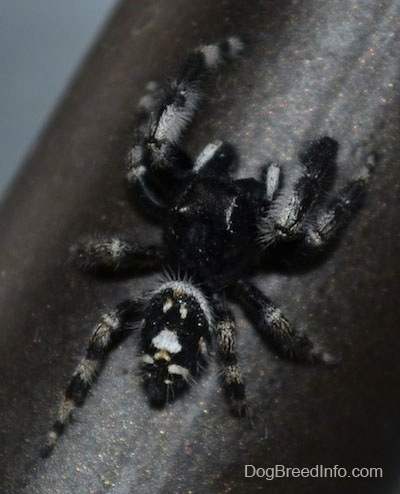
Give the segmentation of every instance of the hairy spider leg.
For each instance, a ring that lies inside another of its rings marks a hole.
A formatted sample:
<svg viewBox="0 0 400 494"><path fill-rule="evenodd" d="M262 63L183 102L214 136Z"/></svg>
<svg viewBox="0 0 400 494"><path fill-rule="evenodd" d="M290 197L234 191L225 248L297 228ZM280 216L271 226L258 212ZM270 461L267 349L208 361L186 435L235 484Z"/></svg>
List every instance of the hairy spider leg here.
<svg viewBox="0 0 400 494"><path fill-rule="evenodd" d="M322 363L331 365L337 362L338 359L323 351L316 348L313 342L307 335L296 330L284 315L281 310L277 307L255 286L251 282L243 280L239 280L233 288L233 295L241 304L256 328L272 347L275 348L279 355L292 361L301 362Z"/></svg>
<svg viewBox="0 0 400 494"><path fill-rule="evenodd" d="M377 160L376 154L372 153L367 156L358 176L348 183L317 212L310 222L308 222L304 225L302 238L300 240L299 248L308 251L323 250L336 239L338 235L349 222L354 212L361 206L366 190L366 186L370 179Z"/></svg>
<svg viewBox="0 0 400 494"><path fill-rule="evenodd" d="M217 335L221 365L221 373L224 389L232 411L236 415L241 416L248 415L248 407L245 392L245 387L240 366L239 365L236 354L236 326L233 313L229 310L220 302L214 308L216 320L216 326L215 330Z"/></svg>
<svg viewBox="0 0 400 494"><path fill-rule="evenodd" d="M151 81L147 83L145 88L146 92L140 99L137 105L135 116L135 134L137 141L141 137L145 138L148 134L152 119L152 116L157 109L158 108L161 96L161 92L156 81Z"/></svg>
<svg viewBox="0 0 400 494"><path fill-rule="evenodd" d="M192 120L198 108L199 103L203 95L205 81L208 74L215 70L225 62L235 58L243 49L243 43L238 37L232 37L217 44L201 46L191 53L181 68L176 79L172 83L169 90L166 94L152 127L150 138L152 138L161 146L165 143L172 145L178 144L185 130ZM158 152L155 148L152 161L154 166L168 164L168 153Z"/></svg>
<svg viewBox="0 0 400 494"><path fill-rule="evenodd" d="M269 204L276 198L278 193L281 189L283 184L282 170L279 164L274 162L270 162L262 167L261 172L261 181L263 185L263 197L265 201Z"/></svg>
<svg viewBox="0 0 400 494"><path fill-rule="evenodd" d="M104 315L95 327L86 349L86 353L78 365L73 374L72 378L67 387L56 419L51 430L48 435L47 440L41 451L41 455L44 459L50 455L59 437L62 433L70 419L73 412L76 408L82 406L94 380L100 371L103 362L108 352L113 346L118 338L128 335L134 327L125 323L138 314L141 308L142 303L136 300L124 302L118 305L116 309Z"/></svg>
<svg viewBox="0 0 400 494"><path fill-rule="evenodd" d="M338 144L335 140L325 136L315 141L311 142L306 151L299 156L302 167L301 174L292 187L281 187L280 192L273 201L267 215L261 218L260 227L260 239L263 245L267 246L280 241L291 241L300 235L302 224L315 203L320 199L334 173Z"/></svg>
<svg viewBox="0 0 400 494"><path fill-rule="evenodd" d="M201 46L191 53L161 100L157 111L149 112L148 130L146 134L140 131L137 136L137 141L128 153L127 158L128 171L127 176L128 184L134 192L138 200L150 214L159 219L163 217L164 210L171 202L186 183L192 174L193 162L179 145L181 137L195 115L204 92L205 82L209 73L213 72L223 63L236 57L243 50L244 44L238 37L232 37L217 44Z"/></svg>
<svg viewBox="0 0 400 494"><path fill-rule="evenodd" d="M237 154L234 148L231 144L221 141L217 141L207 144L196 158L193 171L201 175L204 175L220 177L226 175L230 176L235 170L238 164Z"/></svg>
<svg viewBox="0 0 400 494"><path fill-rule="evenodd" d="M146 86L146 92L139 101L135 115L135 128L133 140L135 144L130 148L126 156L127 169L128 169L127 177L128 185L134 196L136 202L147 214L155 219L159 219L164 213L165 206L160 198L152 191L151 186L148 182L146 166L146 143L151 129L155 114L158 110L162 96L156 82L149 82Z"/></svg>
<svg viewBox="0 0 400 494"><path fill-rule="evenodd" d="M125 273L144 269L148 270L161 268L166 260L163 247L153 245L143 246L135 242L114 236L109 238L93 237L83 239L72 246L71 251L73 259L80 269L84 271L95 272L108 272Z"/></svg>

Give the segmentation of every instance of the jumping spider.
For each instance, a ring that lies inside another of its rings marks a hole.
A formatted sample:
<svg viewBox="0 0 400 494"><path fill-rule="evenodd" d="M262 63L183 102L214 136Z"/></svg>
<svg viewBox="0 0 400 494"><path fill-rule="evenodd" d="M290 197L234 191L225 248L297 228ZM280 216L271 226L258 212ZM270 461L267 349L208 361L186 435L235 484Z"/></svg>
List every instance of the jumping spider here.
<svg viewBox="0 0 400 494"><path fill-rule="evenodd" d="M239 416L248 411L242 374L236 355L235 319L224 302L225 298L233 298L243 306L259 331L281 355L292 360L331 363L331 355L317 349L307 335L296 330L281 312L248 278L254 268L261 263L266 253L291 243L303 252L313 253L325 248L348 221L369 178L372 161L368 157L358 176L346 185L330 201L325 199L335 165L338 143L328 136L311 142L299 157L301 173L292 185L285 184L279 164L271 163L264 166L259 180L252 178L236 180L231 177L237 161L233 145L218 141L207 145L194 162L180 147L182 135L193 118L203 93L207 75L242 52L243 42L235 36L217 44L201 46L189 55L169 89L161 97L153 88L140 100L135 141L127 156L127 180L136 201L163 226L163 245L144 246L116 237L80 241L73 249L74 256L81 268L91 271L101 270L121 272L143 269L156 270L168 266L175 274L139 300L127 300L105 315L95 327L83 358L77 367L67 388L55 422L42 452L43 456L49 455L74 409L82 404L114 340L132 331L131 319L140 319L140 347L144 386L152 405L161 406L185 390L206 365L214 335L218 342L223 384L232 411Z"/></svg>

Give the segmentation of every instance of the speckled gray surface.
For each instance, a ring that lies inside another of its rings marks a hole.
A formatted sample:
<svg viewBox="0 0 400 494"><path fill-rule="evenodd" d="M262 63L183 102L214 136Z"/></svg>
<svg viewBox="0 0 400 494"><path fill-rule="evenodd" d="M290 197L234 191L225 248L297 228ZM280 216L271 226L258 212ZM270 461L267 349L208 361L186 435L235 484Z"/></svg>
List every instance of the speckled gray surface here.
<svg viewBox="0 0 400 494"><path fill-rule="evenodd" d="M400 185L399 136L399 1L343 0L298 2L240 1L166 1L124 2L64 102L5 203L0 217L1 287L0 369L2 377L0 400L0 491L7 493L196 493L221 492L320 493L395 493L398 472L400 439L399 382L399 219ZM135 362L134 338L126 341L113 353L91 395L49 460L39 460L37 453L54 415L63 389L79 357L92 325L104 306L113 306L128 289L136 293L151 285L152 278L140 277L133 281L105 281L80 275L67 263L68 247L79 235L92 231L110 232L133 228L145 242L159 238L159 231L131 208L121 177L121 166L132 124L131 111L149 79L169 80L186 51L204 41L214 41L234 32L250 36L248 54L212 82L206 103L187 139L188 150L195 152L211 139L224 138L238 145L242 162L240 176L257 175L258 166L269 158L293 162L304 140L327 133L340 141L338 186L358 170L353 151L361 144L376 148L381 158L364 207L329 258L311 270L280 273L266 269L255 281L300 326L308 325L321 343L343 353L343 361L336 369L299 366L278 359L261 342L238 307L239 351L254 409L254 427L230 417L218 382L215 362L188 395L159 412L149 408L140 387ZM271 481L244 477L244 464L266 467L277 464L307 468L315 465L353 467L383 467L384 479L283 479Z"/></svg>

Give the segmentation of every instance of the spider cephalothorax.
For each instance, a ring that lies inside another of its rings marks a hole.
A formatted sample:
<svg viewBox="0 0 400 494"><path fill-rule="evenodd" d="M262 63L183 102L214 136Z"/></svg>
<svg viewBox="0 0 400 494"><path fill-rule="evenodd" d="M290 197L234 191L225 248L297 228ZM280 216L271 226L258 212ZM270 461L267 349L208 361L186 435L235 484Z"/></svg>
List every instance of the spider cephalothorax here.
<svg viewBox="0 0 400 494"><path fill-rule="evenodd" d="M85 239L71 249L79 266L87 270L135 273L139 269L158 270L166 267L174 274L139 300L127 300L105 315L95 327L84 356L74 373L43 452L44 456L49 454L75 408L82 404L103 360L116 338L136 330L132 320L141 320L139 346L144 386L152 405L161 406L186 389L206 365L212 340L218 341L222 381L232 411L239 415L247 414L248 408L241 370L236 357L235 320L225 301L232 297L243 306L256 328L280 355L294 360L330 363L333 359L326 353L316 349L311 339L294 328L282 313L248 278L271 250L276 254L282 246L293 245L296 250L312 254L330 245L351 216L368 179L374 156L366 156L357 176L328 200L338 146L330 136L311 141L299 157L300 171L296 179L286 182L279 164L270 163L262 167L260 178L234 179L232 175L238 163L234 147L221 141L208 144L193 162L180 146L182 135L193 117L202 95L206 76L241 53L244 44L238 37L232 37L221 43L201 46L190 55L167 91L161 94L150 84L148 94L140 100L134 144L127 154L127 181L136 202L162 226L164 244L144 246L123 237Z"/></svg>

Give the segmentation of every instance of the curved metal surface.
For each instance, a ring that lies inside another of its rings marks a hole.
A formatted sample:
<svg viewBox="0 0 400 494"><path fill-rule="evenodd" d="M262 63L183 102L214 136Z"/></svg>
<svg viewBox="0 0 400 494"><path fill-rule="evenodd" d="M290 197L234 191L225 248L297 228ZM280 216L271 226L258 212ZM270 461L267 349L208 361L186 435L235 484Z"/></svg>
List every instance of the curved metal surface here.
<svg viewBox="0 0 400 494"><path fill-rule="evenodd" d="M399 192L398 89L399 3L394 0L353 0L287 2L227 0L220 2L174 0L132 2L124 1L59 108L1 208L0 223L1 277L0 382L0 491L29 493L238 492L304 493L392 492L398 471L400 438L398 305L399 283ZM238 307L239 349L254 410L254 426L230 417L219 385L215 362L188 395L160 411L150 409L143 395L136 370L134 338L123 343L113 353L91 395L49 460L39 460L37 452L54 417L62 392L82 352L91 327L105 306L113 306L129 289L137 294L154 283L154 277L109 281L82 276L68 262L68 246L83 233L133 230L147 243L159 238L159 230L136 213L123 186L121 166L132 129L132 111L148 80L168 81L187 52L201 42L210 42L238 32L251 40L247 54L212 81L206 102L186 140L189 151L195 153L208 141L220 137L237 144L241 157L240 176L257 176L258 166L267 159L294 160L305 139L328 133L340 141L338 184L354 175L357 165L352 152L361 143L373 143L381 158L364 207L327 261L303 272L265 270L255 281L300 326L308 325L322 344L343 352L343 361L336 369L301 366L279 360L264 347ZM272 480L245 477L245 464L266 468L279 464L291 467L383 467L384 479L297 478Z"/></svg>

